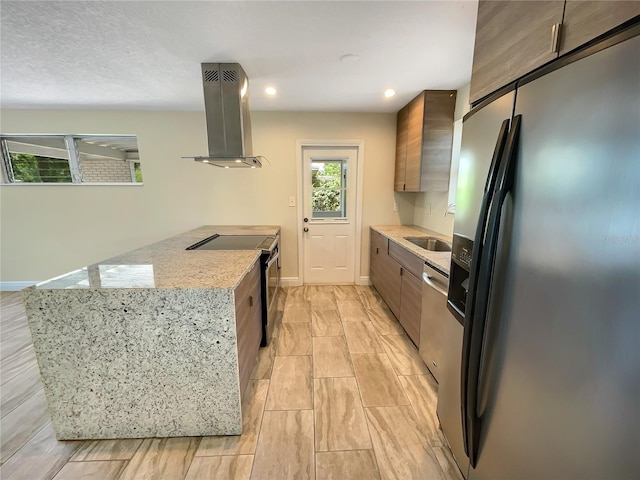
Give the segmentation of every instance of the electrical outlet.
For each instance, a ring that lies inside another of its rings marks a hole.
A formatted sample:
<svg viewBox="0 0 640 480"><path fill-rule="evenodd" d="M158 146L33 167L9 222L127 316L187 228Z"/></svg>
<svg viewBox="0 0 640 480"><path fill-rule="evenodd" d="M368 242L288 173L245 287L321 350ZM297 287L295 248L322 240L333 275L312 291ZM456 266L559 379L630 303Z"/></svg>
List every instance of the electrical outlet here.
<svg viewBox="0 0 640 480"><path fill-rule="evenodd" d="M393 207L393 211L397 212L398 210L398 205L396 200L394 199Z"/></svg>
<svg viewBox="0 0 640 480"><path fill-rule="evenodd" d="M426 204L425 207L425 214L430 215L431 213L431 204Z"/></svg>
<svg viewBox="0 0 640 480"><path fill-rule="evenodd" d="M289 207L295 207L295 198L294 196L290 196L289 199Z"/></svg>

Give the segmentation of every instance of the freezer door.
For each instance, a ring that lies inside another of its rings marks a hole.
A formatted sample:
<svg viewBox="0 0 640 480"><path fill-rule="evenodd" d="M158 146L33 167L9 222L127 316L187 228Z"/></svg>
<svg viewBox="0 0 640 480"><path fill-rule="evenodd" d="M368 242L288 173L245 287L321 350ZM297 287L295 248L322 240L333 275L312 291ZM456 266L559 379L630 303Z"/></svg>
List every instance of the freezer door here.
<svg viewBox="0 0 640 480"><path fill-rule="evenodd" d="M511 118L515 93L511 91L479 110L470 112L463 122L462 144L460 154L458 180L456 196L456 210L454 224L454 233L461 235L473 240L475 235L484 189L499 133L504 120Z"/></svg>
<svg viewBox="0 0 640 480"><path fill-rule="evenodd" d="M484 340L477 407L481 422L478 463L469 473L469 479L640 479L640 347L640 214L640 37L636 37L559 69L518 89L515 113L522 116L514 186L503 207L487 329Z"/></svg>

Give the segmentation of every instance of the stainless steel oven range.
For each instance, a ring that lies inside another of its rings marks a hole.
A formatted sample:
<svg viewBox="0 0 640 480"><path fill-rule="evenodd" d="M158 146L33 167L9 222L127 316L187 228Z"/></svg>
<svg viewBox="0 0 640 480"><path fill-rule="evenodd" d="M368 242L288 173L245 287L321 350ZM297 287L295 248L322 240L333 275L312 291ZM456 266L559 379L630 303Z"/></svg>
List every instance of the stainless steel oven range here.
<svg viewBox="0 0 640 480"><path fill-rule="evenodd" d="M251 250L258 249L262 251L260 260L261 264L262 325L263 332L261 346L266 346L271 338L276 317L278 295L280 283L280 254L279 247L280 235L223 235L215 234L200 241L186 248L186 250Z"/></svg>

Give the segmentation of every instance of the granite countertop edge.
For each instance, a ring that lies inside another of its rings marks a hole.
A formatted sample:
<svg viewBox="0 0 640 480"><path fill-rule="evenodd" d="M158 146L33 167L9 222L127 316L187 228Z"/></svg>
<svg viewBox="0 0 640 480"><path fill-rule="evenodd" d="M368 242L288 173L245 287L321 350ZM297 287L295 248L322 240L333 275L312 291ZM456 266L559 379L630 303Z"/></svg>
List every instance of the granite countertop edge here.
<svg viewBox="0 0 640 480"><path fill-rule="evenodd" d="M451 252L435 252L424 249L415 245L404 238L410 236L429 236L438 238L448 243L452 243L452 237L421 227L414 225L371 225L371 229L377 232L406 249L413 253L430 265L448 275L450 272Z"/></svg>
<svg viewBox="0 0 640 480"><path fill-rule="evenodd" d="M280 226L270 225L246 226L240 225L205 225L168 238L39 283L26 289L53 290L93 289L98 290L143 290L182 289L187 290L210 289L235 289L262 254L259 250L186 250L187 247L215 234L262 235L277 235L280 231Z"/></svg>

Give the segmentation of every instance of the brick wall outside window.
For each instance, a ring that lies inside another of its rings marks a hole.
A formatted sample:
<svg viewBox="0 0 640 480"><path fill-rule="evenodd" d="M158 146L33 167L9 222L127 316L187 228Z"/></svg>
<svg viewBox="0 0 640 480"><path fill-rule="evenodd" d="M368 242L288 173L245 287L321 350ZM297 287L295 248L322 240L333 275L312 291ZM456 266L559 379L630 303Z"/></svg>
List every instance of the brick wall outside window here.
<svg viewBox="0 0 640 480"><path fill-rule="evenodd" d="M86 159L81 159L80 164L83 176L83 182L121 182L132 183L130 162L126 161L110 159Z"/></svg>

